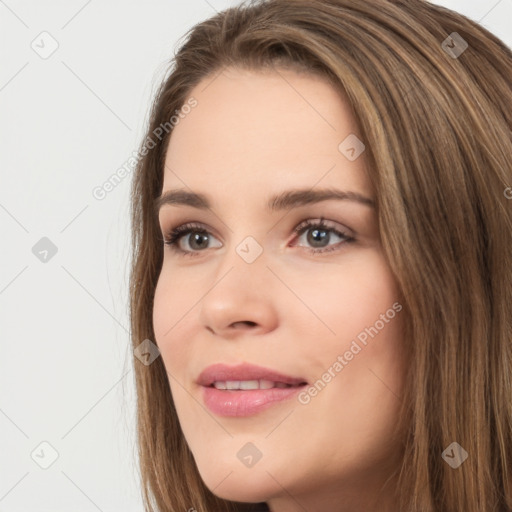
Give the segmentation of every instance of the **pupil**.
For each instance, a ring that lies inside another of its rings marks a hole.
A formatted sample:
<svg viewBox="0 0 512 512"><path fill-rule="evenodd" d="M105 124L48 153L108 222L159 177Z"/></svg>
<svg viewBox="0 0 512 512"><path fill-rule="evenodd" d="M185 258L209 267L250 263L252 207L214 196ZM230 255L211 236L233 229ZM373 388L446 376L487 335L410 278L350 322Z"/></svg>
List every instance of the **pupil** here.
<svg viewBox="0 0 512 512"><path fill-rule="evenodd" d="M192 247L194 247L194 245L197 241L199 244L199 249L204 248L202 247L201 246L201 241L206 242L205 246L206 244L207 246L207 235L203 233L195 233L193 237L193 241L191 244Z"/></svg>
<svg viewBox="0 0 512 512"><path fill-rule="evenodd" d="M318 242L327 241L328 241L329 235L328 236L328 231L324 229L322 230L319 229L315 229L311 231L310 230L311 236L308 236L308 242L314 245Z"/></svg>

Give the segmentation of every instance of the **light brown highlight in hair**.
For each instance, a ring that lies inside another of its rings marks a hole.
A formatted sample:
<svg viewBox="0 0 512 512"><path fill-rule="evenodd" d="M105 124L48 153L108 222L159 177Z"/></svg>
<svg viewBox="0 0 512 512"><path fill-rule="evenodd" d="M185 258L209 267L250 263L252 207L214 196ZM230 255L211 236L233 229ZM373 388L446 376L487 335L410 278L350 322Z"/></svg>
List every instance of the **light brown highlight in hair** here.
<svg viewBox="0 0 512 512"><path fill-rule="evenodd" d="M230 66L253 70L292 69L326 78L352 104L366 148L369 176L376 190L379 224L383 249L402 292L407 325L405 341L409 363L397 433L403 433L404 454L399 485L402 512L503 512L512 510L512 242L512 202L503 192L512 182L512 52L499 39L469 18L422 0L258 0L229 9L193 27L174 58L168 74L156 94L147 131L148 136L184 105L194 85ZM147 511L172 512L194 508L199 512L224 512L250 509L245 505L218 499L203 483L179 426L162 357L147 367L134 360L137 392L138 444L144 496ZM152 324L153 297L163 258L158 221L152 205L162 191L165 154L171 131L137 164L132 187L132 266L130 278L130 308L133 348L147 338L155 340ZM452 469L440 455L455 440L470 454L458 469ZM454 60L440 45L454 31L469 44L465 52Z"/></svg>

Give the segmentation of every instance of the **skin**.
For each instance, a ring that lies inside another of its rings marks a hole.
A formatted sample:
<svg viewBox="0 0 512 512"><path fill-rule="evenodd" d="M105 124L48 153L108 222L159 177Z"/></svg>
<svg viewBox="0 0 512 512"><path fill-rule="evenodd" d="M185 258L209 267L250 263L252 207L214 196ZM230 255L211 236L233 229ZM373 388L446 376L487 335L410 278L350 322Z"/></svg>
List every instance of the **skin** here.
<svg viewBox="0 0 512 512"><path fill-rule="evenodd" d="M201 388L195 381L202 370L210 364L251 362L315 383L350 347L353 340L399 300L399 292L380 245L377 210L353 201L330 200L277 212L266 210L268 197L291 188L334 188L357 192L375 200L375 194L367 174L365 152L352 162L337 149L342 140L359 131L348 101L321 78L288 70L262 72L228 68L221 74L204 79L190 93L199 103L174 129L166 155L163 191L178 189L207 193L213 203L210 211L186 205L164 205L158 215L163 235L186 222L200 223L209 233L209 241L194 245L193 234L184 235L179 242L181 249L197 253L193 257L182 256L164 244L164 259L155 294L153 319L155 334L167 372L181 427L206 486L220 498L246 502L266 501L273 512L318 511L348 512L397 510L393 479L379 492L396 467L398 447L392 435L397 418L405 368L403 357L402 313L398 313L348 362L314 398L304 405L293 397L251 417L219 417L204 407ZM357 240L349 244L329 230L330 240L314 244L313 227L299 235L292 230L304 220L320 220L322 216L330 227L352 234ZM235 248L249 235L264 249L261 255L250 265L240 257ZM261 451L263 457L250 469L241 463L236 453L249 441ZM336 250L315 254L309 251L326 247Z"/></svg>

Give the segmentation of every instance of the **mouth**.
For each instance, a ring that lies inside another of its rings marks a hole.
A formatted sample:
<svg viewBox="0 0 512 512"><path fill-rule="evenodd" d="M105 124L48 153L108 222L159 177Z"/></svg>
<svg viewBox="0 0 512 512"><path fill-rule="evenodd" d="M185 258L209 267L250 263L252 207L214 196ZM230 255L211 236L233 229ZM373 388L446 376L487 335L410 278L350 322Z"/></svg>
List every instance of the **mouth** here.
<svg viewBox="0 0 512 512"><path fill-rule="evenodd" d="M269 389L275 387L283 387L283 385L295 386L307 384L306 378L291 376L272 369L247 363L239 364L234 366L218 363L206 367L201 373L197 379L197 383L202 386L208 387L213 385L226 384L226 388L219 387L218 389Z"/></svg>
<svg viewBox="0 0 512 512"><path fill-rule="evenodd" d="M261 380L225 381L216 381L206 387L214 388L219 390L244 391L263 389L284 388L301 387L308 384L305 381L298 384L289 384L284 382L259 379Z"/></svg>
<svg viewBox="0 0 512 512"><path fill-rule="evenodd" d="M293 396L308 385L306 379L283 374L271 369L245 363L237 366L230 366L222 364L217 364L207 367L200 375L197 382L203 389L203 400L206 406L214 413L220 416L250 416L256 414Z"/></svg>

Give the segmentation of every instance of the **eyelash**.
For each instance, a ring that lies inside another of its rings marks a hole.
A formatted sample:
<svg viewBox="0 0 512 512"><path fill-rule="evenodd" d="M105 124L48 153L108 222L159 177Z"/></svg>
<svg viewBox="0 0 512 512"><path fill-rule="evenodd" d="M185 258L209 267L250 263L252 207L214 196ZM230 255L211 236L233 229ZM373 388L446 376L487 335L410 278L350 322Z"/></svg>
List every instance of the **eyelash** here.
<svg viewBox="0 0 512 512"><path fill-rule="evenodd" d="M192 223L186 223L171 230L164 238L164 244L168 245L171 249L181 255L191 257L196 256L205 251L185 251L178 246L179 239L193 232L205 234L210 234L200 224ZM314 228L331 232L345 240L330 248L317 249L305 248L308 252L315 254L330 252L336 250L340 250L338 246L354 242L355 238L350 236L342 231L336 229L325 224L322 217L319 222L309 219L299 224L294 230L298 237L309 229Z"/></svg>

